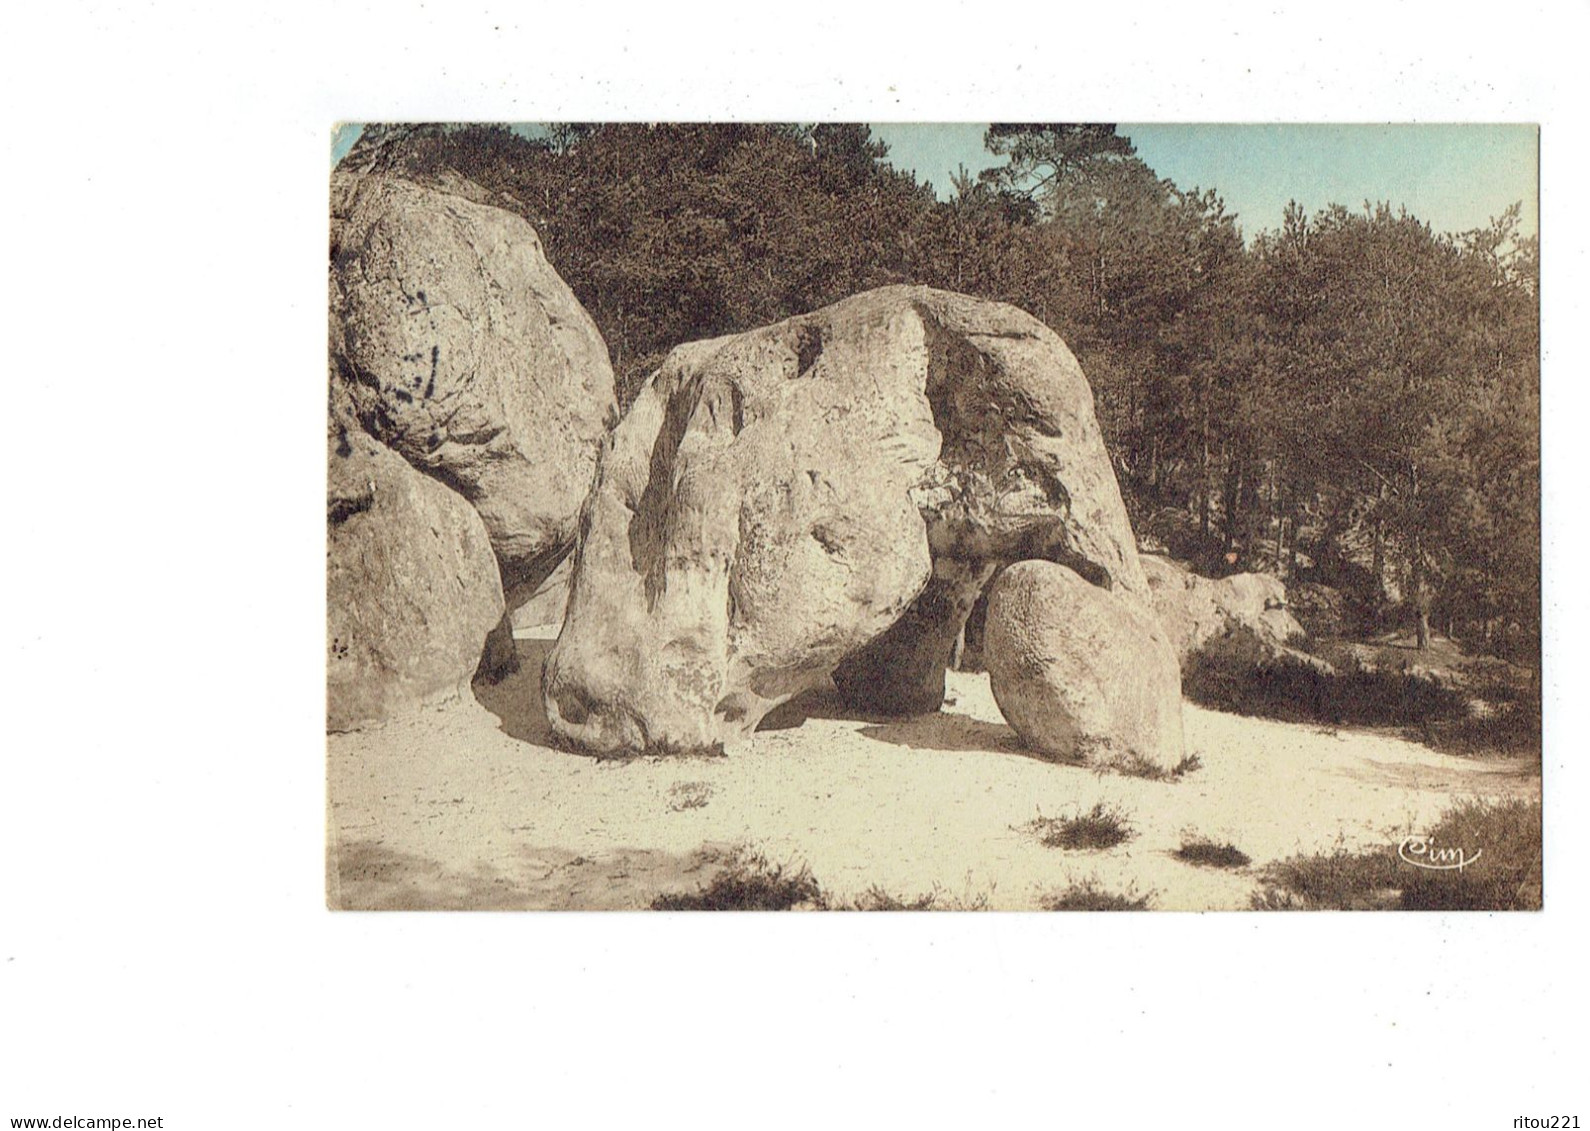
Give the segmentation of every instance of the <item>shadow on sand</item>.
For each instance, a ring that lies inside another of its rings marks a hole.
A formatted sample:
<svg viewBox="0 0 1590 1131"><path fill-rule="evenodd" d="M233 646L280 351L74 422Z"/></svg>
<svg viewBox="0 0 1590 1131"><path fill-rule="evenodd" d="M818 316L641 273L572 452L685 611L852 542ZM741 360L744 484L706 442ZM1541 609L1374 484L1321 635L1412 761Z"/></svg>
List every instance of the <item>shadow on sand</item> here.
<svg viewBox="0 0 1590 1131"><path fill-rule="evenodd" d="M1023 747L1016 733L1008 724L987 722L962 715L940 713L886 721L864 727L857 733L887 743L922 749L1020 755L1043 761L1053 761Z"/></svg>
<svg viewBox="0 0 1590 1131"><path fill-rule="evenodd" d="M553 737L541 693L542 667L555 641L551 639L528 638L513 641L518 662L516 669L495 681L482 677L474 680L473 689L477 701L499 719L502 731L513 738L540 746L553 746Z"/></svg>
<svg viewBox="0 0 1590 1131"><path fill-rule="evenodd" d="M719 870L728 855L726 847L709 844L686 854L623 847L593 858L554 847L523 846L507 857L492 862L452 863L394 849L368 838L336 845L328 860L328 906L334 910L643 910L659 895L690 890Z"/></svg>
<svg viewBox="0 0 1590 1131"><path fill-rule="evenodd" d="M890 744L930 750L1020 755L1042 761L1068 763L1038 754L1023 747L1018 736L1008 724L989 722L945 711L903 718L871 714L855 710L844 703L835 689L830 686L800 695L769 713L757 729L763 731L798 728L809 719L865 722L857 734Z"/></svg>
<svg viewBox="0 0 1590 1131"><path fill-rule="evenodd" d="M870 714L850 708L831 685L805 693L774 709L761 721L757 731L798 730L809 718L866 723L857 733L885 743L922 749L1022 755L1044 761L1057 761L1024 749L1012 727L945 712L902 718ZM518 668L494 682L481 677L472 685L477 701L499 719L502 731L517 740L551 748L554 742L541 693L542 666L553 644L553 639L515 639Z"/></svg>

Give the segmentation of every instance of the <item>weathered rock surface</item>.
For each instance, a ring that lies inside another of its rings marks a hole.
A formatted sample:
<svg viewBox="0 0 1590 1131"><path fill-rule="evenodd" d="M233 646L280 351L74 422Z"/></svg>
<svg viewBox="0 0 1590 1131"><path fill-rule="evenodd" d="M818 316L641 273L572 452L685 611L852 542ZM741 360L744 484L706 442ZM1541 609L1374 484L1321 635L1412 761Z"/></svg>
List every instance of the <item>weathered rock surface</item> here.
<svg viewBox="0 0 1590 1131"><path fill-rule="evenodd" d="M1090 584L1072 570L1048 561L1023 561L1004 570L990 592L983 651L994 697L1007 720L1030 749L1055 757L1129 769L1172 771L1183 758L1180 674L1176 655L1163 628L1135 596L1115 594Z"/></svg>
<svg viewBox="0 0 1590 1131"><path fill-rule="evenodd" d="M332 180L331 349L335 372L364 428L421 470L451 487L475 506L490 534L511 604L533 592L573 543L581 504L592 482L599 447L616 414L613 375L604 343L591 319L547 261L534 228L518 216L464 196L382 173L338 173Z"/></svg>
<svg viewBox="0 0 1590 1131"><path fill-rule="evenodd" d="M648 383L605 449L585 518L563 631L547 662L544 687L553 730L572 745L604 752L713 749L750 733L768 709L834 675L847 699L865 709L899 712L936 709L943 697L943 673L960 626L994 564L1034 557L1061 559L1101 584L1147 596L1129 524L1094 416L1092 394L1073 356L1051 330L1013 307L922 288L888 287L763 329L677 348Z"/></svg>
<svg viewBox="0 0 1590 1131"><path fill-rule="evenodd" d="M498 568L483 521L462 497L420 473L347 421L334 420L328 437L327 550L327 729L348 730L466 690L480 660L485 640L504 611Z"/></svg>
<svg viewBox="0 0 1590 1131"><path fill-rule="evenodd" d="M1246 573L1215 580L1197 576L1171 560L1142 554L1141 561L1150 586L1153 607L1184 666L1198 652L1221 653L1258 664L1284 658L1305 661L1312 660L1287 644L1291 637L1304 633L1301 625L1286 608L1286 588L1280 579L1270 575Z"/></svg>

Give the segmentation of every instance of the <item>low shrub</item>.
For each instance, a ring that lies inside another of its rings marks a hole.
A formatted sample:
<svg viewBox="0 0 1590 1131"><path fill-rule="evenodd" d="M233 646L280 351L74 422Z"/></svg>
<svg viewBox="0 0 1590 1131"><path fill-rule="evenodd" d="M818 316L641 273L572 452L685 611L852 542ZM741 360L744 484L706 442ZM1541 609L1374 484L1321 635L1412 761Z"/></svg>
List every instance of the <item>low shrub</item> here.
<svg viewBox="0 0 1590 1131"><path fill-rule="evenodd" d="M651 902L651 909L669 911L784 911L803 904L822 909L826 904L821 889L805 864L793 872L782 865L772 865L762 855L741 853L732 857L707 885L692 893L671 893L660 895Z"/></svg>
<svg viewBox="0 0 1590 1131"><path fill-rule="evenodd" d="M1264 873L1265 886L1253 897L1251 906L1260 910L1537 910L1543 905L1542 862L1542 811L1539 801L1512 800L1500 801L1466 801L1447 811L1426 836L1363 852L1349 852L1340 846L1331 853L1298 856L1270 866ZM1418 867L1409 857L1436 862L1453 861L1452 867Z"/></svg>
<svg viewBox="0 0 1590 1131"><path fill-rule="evenodd" d="M861 897L837 909L872 912L877 911L979 911L988 909L988 897L986 893L981 893L968 899L947 898L937 889L910 899L903 899L873 885Z"/></svg>
<svg viewBox="0 0 1590 1131"><path fill-rule="evenodd" d="M1131 888L1124 894L1106 891L1099 886L1096 880L1088 879L1071 885L1062 891L1047 898L1043 903L1044 910L1053 911L1141 911L1150 909L1153 892L1139 895Z"/></svg>
<svg viewBox="0 0 1590 1131"><path fill-rule="evenodd" d="M1420 737L1428 745L1442 752L1464 756L1496 754L1512 757L1540 759L1542 749L1542 715L1539 700L1524 700L1494 703L1487 712L1467 715L1461 719L1432 721L1424 725Z"/></svg>
<svg viewBox="0 0 1590 1131"><path fill-rule="evenodd" d="M1198 754L1187 754L1176 765L1167 770L1139 755L1135 755L1108 768L1121 775L1155 781L1179 781L1185 776L1202 768L1202 763Z"/></svg>
<svg viewBox="0 0 1590 1131"><path fill-rule="evenodd" d="M1466 697L1429 679L1407 673L1344 667L1332 675L1300 661L1283 659L1259 665L1231 656L1197 653L1191 657L1183 676L1183 693L1200 705L1242 714L1292 721L1337 725L1422 727L1443 720L1457 720L1467 717Z"/></svg>
<svg viewBox="0 0 1590 1131"><path fill-rule="evenodd" d="M1222 844L1205 836L1194 835L1184 837L1181 845L1172 855L1184 862L1197 866L1225 868L1241 868L1251 864L1251 858L1230 843Z"/></svg>
<svg viewBox="0 0 1590 1131"><path fill-rule="evenodd" d="M707 807L714 790L710 783L702 781L676 782L668 791L668 808L672 813Z"/></svg>
<svg viewBox="0 0 1590 1131"><path fill-rule="evenodd" d="M1410 910L1539 910L1543 904L1543 831L1541 802L1514 799L1503 801L1468 800L1450 809L1429 832L1428 845L1435 849L1458 850L1478 858L1458 869L1413 869L1402 890L1401 907Z"/></svg>
<svg viewBox="0 0 1590 1131"><path fill-rule="evenodd" d="M1091 810L1073 817L1057 818L1039 816L1025 828L1037 835L1045 846L1065 849L1098 850L1110 848L1122 843L1134 835L1126 815L1116 807L1108 807L1102 802L1095 804Z"/></svg>

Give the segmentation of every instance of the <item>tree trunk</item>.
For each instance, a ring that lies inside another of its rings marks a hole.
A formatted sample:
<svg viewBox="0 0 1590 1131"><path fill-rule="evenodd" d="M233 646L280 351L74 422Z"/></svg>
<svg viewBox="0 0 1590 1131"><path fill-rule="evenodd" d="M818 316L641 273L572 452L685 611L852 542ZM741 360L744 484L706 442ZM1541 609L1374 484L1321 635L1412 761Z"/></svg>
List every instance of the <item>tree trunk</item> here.
<svg viewBox="0 0 1590 1131"><path fill-rule="evenodd" d="M1416 648L1421 651L1427 651L1430 645L1430 634L1429 621L1430 603L1425 584L1425 570L1421 539L1415 535L1413 550L1413 564L1411 582L1411 595L1416 613L1415 622Z"/></svg>
<svg viewBox="0 0 1590 1131"><path fill-rule="evenodd" d="M1225 550L1228 554L1233 551L1237 543L1237 539L1243 471L1242 463L1228 454L1223 497Z"/></svg>
<svg viewBox="0 0 1590 1131"><path fill-rule="evenodd" d="M1273 460L1269 465L1266 486L1268 490L1268 503L1264 526L1265 538L1273 540L1274 551L1273 558L1275 571L1280 572L1282 561L1282 525L1279 518L1279 468Z"/></svg>
<svg viewBox="0 0 1590 1131"><path fill-rule="evenodd" d="M1206 402L1203 408L1202 419L1202 439L1200 451L1200 475L1199 506L1201 535L1206 544L1210 534L1210 496L1211 490L1210 473L1208 408ZM1200 554L1206 553L1205 549L1200 549Z"/></svg>
<svg viewBox="0 0 1590 1131"><path fill-rule="evenodd" d="M1431 600L1426 583L1426 565L1422 545L1422 535L1416 532L1413 539L1413 597L1416 610L1416 646L1421 651L1428 650L1430 642L1429 616ZM1417 463L1411 467L1411 482L1410 499L1418 501L1420 484Z"/></svg>

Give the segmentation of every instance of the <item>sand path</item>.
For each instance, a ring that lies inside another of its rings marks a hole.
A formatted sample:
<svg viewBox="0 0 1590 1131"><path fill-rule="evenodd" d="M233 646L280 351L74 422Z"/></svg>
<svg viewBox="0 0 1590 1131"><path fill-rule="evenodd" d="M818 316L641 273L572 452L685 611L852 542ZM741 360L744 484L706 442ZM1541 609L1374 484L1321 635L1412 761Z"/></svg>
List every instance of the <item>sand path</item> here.
<svg viewBox="0 0 1590 1131"><path fill-rule="evenodd" d="M1046 895L1088 878L1118 893L1151 894L1156 909L1245 909L1263 864L1296 853L1377 845L1426 828L1455 798L1539 795L1539 778L1513 763L1459 758L1380 733L1271 722L1183 705L1187 748L1203 765L1177 782L1153 782L1047 762L1023 753L994 703L985 674L950 673L949 702L940 714L904 722L843 718L831 697L781 709L749 743L717 758L602 761L551 749L536 685L552 629L521 631L519 673L465 701L449 702L362 732L329 736L330 903L349 908L640 908L661 891L691 891L711 873L701 850L746 845L776 863L806 864L829 895L843 901L875 888L905 900L934 891L941 905L983 901L994 909L1036 909ZM1046 848L1025 826L1037 816L1069 816L1101 802L1120 808L1137 835L1111 850L1087 852ZM1193 866L1171 856L1187 831L1232 843L1254 859L1239 872Z"/></svg>

